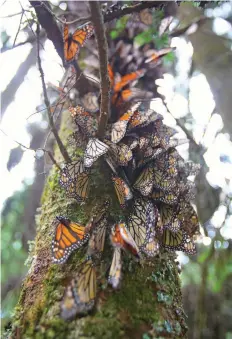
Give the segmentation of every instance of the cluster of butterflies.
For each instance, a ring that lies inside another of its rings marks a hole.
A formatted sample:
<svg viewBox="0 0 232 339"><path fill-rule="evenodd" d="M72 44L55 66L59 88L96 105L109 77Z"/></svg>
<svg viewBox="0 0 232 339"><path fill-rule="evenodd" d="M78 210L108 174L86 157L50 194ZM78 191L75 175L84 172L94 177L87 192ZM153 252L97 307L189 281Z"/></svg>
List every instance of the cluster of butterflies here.
<svg viewBox="0 0 232 339"><path fill-rule="evenodd" d="M137 260L155 257L163 250L172 251L182 251L188 254L194 254L196 250L193 238L199 231L199 224L197 216L190 202L194 197L194 184L188 180L188 176L197 172L198 166L190 162L186 164L175 148L179 145L179 140L174 138L175 130L163 124L163 117L155 111L147 108L140 102L133 103L129 100L129 108L122 113L122 104L125 100L125 91L138 79L144 75L147 70L141 69L123 76L115 76L111 64L108 68L111 85L111 107L114 114L109 121L104 138L100 140L97 136L98 126L98 114L89 111L83 106L70 107L69 110L75 125L75 131L71 136L69 141L81 155L70 163L64 164L60 176L60 184L65 191L68 198L73 198L80 203L85 203L91 195L91 190L94 190L94 170L98 167L99 163L103 163L110 174L111 179L109 183L115 191L115 196L118 201L120 213L117 218L111 212L110 205L112 201L111 197L103 197L104 202L96 208L86 226L62 216L57 216L53 223L54 231L52 243L52 259L54 263L61 264L65 263L73 251L87 246L86 257L80 265L78 271L65 290L61 306L61 316L65 319L69 319L78 314L86 313L92 309L96 300L98 268L103 260L102 256L106 239L110 239L113 251L111 264L108 269L109 275L108 280L114 289L119 288L122 278L122 259L123 253L127 253ZM68 25L64 26L64 49L66 61L72 61L87 38L93 34L93 26L89 23L79 29L72 35L68 35Z"/></svg>

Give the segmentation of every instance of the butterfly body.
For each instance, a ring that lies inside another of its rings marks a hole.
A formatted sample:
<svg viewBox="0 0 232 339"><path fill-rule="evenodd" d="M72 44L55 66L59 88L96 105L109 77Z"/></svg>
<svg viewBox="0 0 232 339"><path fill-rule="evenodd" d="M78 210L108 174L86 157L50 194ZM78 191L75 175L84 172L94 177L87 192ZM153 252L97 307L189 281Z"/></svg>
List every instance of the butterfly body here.
<svg viewBox="0 0 232 339"><path fill-rule="evenodd" d="M139 250L134 240L126 226L125 223L118 223L120 224L116 224L112 229L111 236L111 241L114 247L119 247L127 251L132 254L136 257L139 258L140 256Z"/></svg>

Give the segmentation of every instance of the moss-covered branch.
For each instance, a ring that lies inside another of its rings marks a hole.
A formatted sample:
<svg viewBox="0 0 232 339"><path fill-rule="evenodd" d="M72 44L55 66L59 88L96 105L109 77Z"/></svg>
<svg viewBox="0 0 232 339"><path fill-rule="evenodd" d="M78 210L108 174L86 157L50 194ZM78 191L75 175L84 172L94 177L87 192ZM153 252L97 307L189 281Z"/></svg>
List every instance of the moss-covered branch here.
<svg viewBox="0 0 232 339"><path fill-rule="evenodd" d="M66 264L62 265L51 264L52 221L56 215L65 214L73 220L86 223L90 215L90 211L97 197L91 197L88 204L81 206L66 197L58 182L58 170L54 168L47 180L42 199L42 211L39 219L34 249L30 255L31 263L28 274L24 281L12 326L12 338L120 338L184 338L186 330L184 315L182 308L180 285L177 268L173 255L165 254L150 261L140 264L124 255L123 260L123 279L121 289L116 291L107 286L106 266L100 268L98 279L98 292L96 306L93 312L85 317L77 318L72 321L64 321L60 316L60 303L69 278L74 275L86 251L86 247L72 255ZM98 195L111 194L110 189L111 185L107 185L108 175L102 167L97 175L97 189ZM69 122L67 116L64 116L65 125L61 126L61 136L67 140ZM110 250L106 248L104 260L110 263L111 257ZM118 214L117 206L114 202L114 197L112 197L113 203L111 207L113 213ZM59 161L60 155L56 151L56 157Z"/></svg>

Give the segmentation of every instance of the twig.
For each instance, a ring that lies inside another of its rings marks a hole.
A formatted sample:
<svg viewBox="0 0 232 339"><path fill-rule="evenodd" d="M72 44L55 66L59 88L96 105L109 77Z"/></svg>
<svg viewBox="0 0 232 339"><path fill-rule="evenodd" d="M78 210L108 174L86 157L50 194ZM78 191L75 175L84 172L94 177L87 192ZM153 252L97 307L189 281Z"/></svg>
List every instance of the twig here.
<svg viewBox="0 0 232 339"><path fill-rule="evenodd" d="M145 9L152 8L161 7L159 6L165 5L166 1L143 1L142 3L134 5L135 6L130 6L120 9L117 11L110 12L105 14L104 17L104 22L108 22L126 15L134 13L139 12Z"/></svg>
<svg viewBox="0 0 232 339"><path fill-rule="evenodd" d="M5 16L1 16L0 19L4 19L9 18L20 15L21 13L22 15L22 10L21 12L13 13L15 14L10 14ZM28 10L24 9L25 12L31 12Z"/></svg>
<svg viewBox="0 0 232 339"><path fill-rule="evenodd" d="M70 162L71 160L66 149L63 144L58 134L58 132L54 124L53 118L49 101L47 93L46 88L44 77L39 50L39 33L40 31L39 24L37 24L37 52L38 66L41 77L43 92L44 96L44 100L47 110L48 118L50 127L53 133L56 140L61 153L66 162Z"/></svg>
<svg viewBox="0 0 232 339"><path fill-rule="evenodd" d="M64 24L64 21L57 17L52 11L50 7L49 2L41 1L30 1L30 3L35 10L39 21L41 25L45 30L49 39L52 41L58 54L64 62L63 39L60 29L57 24L56 20ZM125 7L116 11L107 13L104 14L104 22L109 22L115 19L117 19L125 15L130 14L141 11L147 8L154 8L162 6L160 5L165 5L165 1L145 1L141 3L133 6ZM67 23L77 23L81 22L84 23L91 20L90 16L83 18L79 18Z"/></svg>
<svg viewBox="0 0 232 339"><path fill-rule="evenodd" d="M164 5L164 1L144 1L143 3L134 5L135 6L128 6L113 12L108 12L103 15L105 23L129 14L136 13L148 8L161 7L159 6ZM47 7L45 3L44 2L40 4L45 7L56 20L63 24L72 24L77 23L75 24L85 23L92 20L90 16L79 18L77 18L71 21L67 22L61 19L57 16L55 14L51 9Z"/></svg>
<svg viewBox="0 0 232 339"><path fill-rule="evenodd" d="M28 39L15 45L16 46L12 46L10 47L6 46L6 42L5 45L2 47L1 52L2 53L3 53L11 49L15 49L16 48L24 45L28 43L29 43L33 44L36 40L36 37L33 35L31 35ZM46 37L45 36L45 32L43 29L40 34L40 38Z"/></svg>
<svg viewBox="0 0 232 339"><path fill-rule="evenodd" d="M43 6L42 5L43 1L30 1L30 3L35 10L38 20L40 24L44 29L46 32L48 39L50 39L53 43L56 50L59 56L61 57L62 61L64 61L64 60L63 39L62 34L56 22L50 12ZM49 2L47 2L47 7L50 7Z"/></svg>
<svg viewBox="0 0 232 339"><path fill-rule="evenodd" d="M20 31L22 20L24 14L24 10L23 8L21 15L19 24L17 32L14 40L12 48L14 47L19 33Z"/></svg>
<svg viewBox="0 0 232 339"><path fill-rule="evenodd" d="M177 124L184 132L189 140L194 144L196 148L202 151L202 146L198 144L197 144L189 130L184 126L180 119L176 118L171 112L168 107L166 102L163 99L163 102L165 106L167 111L175 120Z"/></svg>
<svg viewBox="0 0 232 339"><path fill-rule="evenodd" d="M68 22L69 21L66 21L61 19L49 8L47 6L45 3L46 2L41 2L41 5L45 7L48 12L59 22L63 24L69 24L67 25L77 23L77 24L82 23L86 23L84 22L90 21L91 17L89 15L88 17L84 17L80 18L80 17Z"/></svg>
<svg viewBox="0 0 232 339"><path fill-rule="evenodd" d="M92 1L94 2L89 1L90 10L91 10L92 21L94 26L98 49L100 69L100 76L101 98L100 113L98 131L98 136L103 137L105 132L106 126L110 111L110 83L108 73L108 47L106 38L105 33L103 18L102 12L98 1Z"/></svg>
<svg viewBox="0 0 232 339"><path fill-rule="evenodd" d="M30 29L32 33L35 37L36 40L37 36L36 35L32 28L32 26L28 18L26 13L25 12L23 7L20 1L19 2L19 3L22 9L23 13L24 16L25 14L26 20ZM40 43L40 39L39 42L42 48L44 49L44 46Z"/></svg>
<svg viewBox="0 0 232 339"><path fill-rule="evenodd" d="M44 152L45 153L47 153L55 166L60 170L61 170L61 168L57 162L56 161L51 152L47 150L44 148L39 148L35 149L24 145L21 143L17 141L12 138L11 139L21 147L27 150L30 150L36 152L40 150ZM0 130L5 136L9 137L1 128Z"/></svg>

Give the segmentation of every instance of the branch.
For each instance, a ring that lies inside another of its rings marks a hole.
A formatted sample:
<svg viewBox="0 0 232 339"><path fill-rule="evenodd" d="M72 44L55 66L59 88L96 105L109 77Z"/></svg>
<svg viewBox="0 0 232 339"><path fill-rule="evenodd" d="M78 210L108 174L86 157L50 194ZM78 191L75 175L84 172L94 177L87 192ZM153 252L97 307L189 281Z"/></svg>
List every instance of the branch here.
<svg viewBox="0 0 232 339"><path fill-rule="evenodd" d="M14 47L19 33L20 31L22 21L24 13L24 9L23 8L21 15L18 29L14 40L12 48Z"/></svg>
<svg viewBox="0 0 232 339"><path fill-rule="evenodd" d="M36 12L39 21L41 25L45 30L49 39L52 41L58 54L61 58L64 62L63 39L62 34L57 24L56 20L64 24L64 21L57 17L53 12L48 1L30 1L30 3L34 8ZM125 7L122 9L104 14L104 23L109 22L115 19L117 19L125 15L134 13L139 12L147 8L158 8L166 3L165 1L145 1L141 3L131 6ZM78 18L72 21L68 22L68 24L74 23L78 24L79 23L84 23L91 20L91 17L84 17L82 18Z"/></svg>
<svg viewBox="0 0 232 339"><path fill-rule="evenodd" d="M54 122L48 97L47 93L46 88L44 77L39 50L39 33L40 29L39 28L39 23L37 26L37 38L38 36L37 43L37 52L38 66L41 77L43 92L44 96L44 100L47 110L48 118L50 127L53 133L56 140L61 153L66 162L70 162L71 160L66 149L63 144L58 134L58 132L54 124Z"/></svg>
<svg viewBox="0 0 232 339"><path fill-rule="evenodd" d="M30 150L35 152L35 153L40 150L44 152L45 153L47 153L55 166L61 171L61 167L59 165L56 161L51 152L47 150L44 148L37 148L37 149L23 145L23 144L17 141L12 138L11 139L21 147L27 150ZM0 130L5 136L9 137L1 128Z"/></svg>
<svg viewBox="0 0 232 339"><path fill-rule="evenodd" d="M30 1L30 3L34 8L40 24L45 30L48 38L49 39L53 42L55 48L59 56L61 57L62 61L64 61L63 39L62 34L58 26L56 21L53 16L47 9L48 7L50 10L50 6L49 2L46 2L46 9L43 5L43 1Z"/></svg>
<svg viewBox="0 0 232 339"><path fill-rule="evenodd" d="M142 11L142 10L150 8L155 8L165 5L166 1L143 1L142 3L134 5L135 6L129 6L119 10L107 13L104 16L104 22L108 22L126 15Z"/></svg>
<svg viewBox="0 0 232 339"><path fill-rule="evenodd" d="M108 73L108 47L106 38L102 12L98 1L89 1L90 10L91 10L92 21L94 26L98 49L100 69L101 96L100 117L99 119L98 134L99 137L103 137L105 132L106 126L110 111L110 83Z"/></svg>

